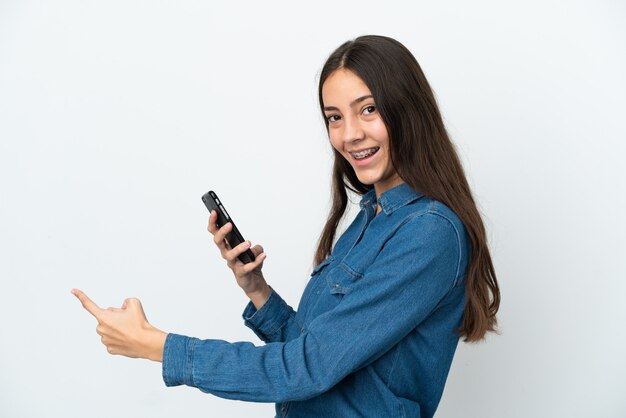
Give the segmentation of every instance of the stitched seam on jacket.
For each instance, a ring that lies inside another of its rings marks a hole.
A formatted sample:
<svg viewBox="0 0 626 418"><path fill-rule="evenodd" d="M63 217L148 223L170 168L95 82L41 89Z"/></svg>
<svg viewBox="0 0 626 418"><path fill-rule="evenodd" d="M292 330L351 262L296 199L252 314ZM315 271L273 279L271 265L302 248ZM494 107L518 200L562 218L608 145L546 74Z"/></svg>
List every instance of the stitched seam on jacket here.
<svg viewBox="0 0 626 418"><path fill-rule="evenodd" d="M460 235L458 230L454 224L451 219L444 215L435 211L429 211L430 214L436 215L446 220L447 222L452 228L455 234L457 241L457 257L458 257L456 269L454 282L454 286L456 286L459 277L462 257L461 250L461 242Z"/></svg>
<svg viewBox="0 0 626 418"><path fill-rule="evenodd" d="M399 349L399 344L402 342L399 342L395 347L394 349L395 351L393 360L392 365L388 374L387 381L387 386L390 390L391 388L392 378L392 374L396 366L398 359L400 350Z"/></svg>
<svg viewBox="0 0 626 418"><path fill-rule="evenodd" d="M188 374L190 377L191 382L191 386L195 387L196 386L194 381L193 368L193 357L195 349L196 341L197 340L193 338L189 341L191 346L189 351L188 360Z"/></svg>

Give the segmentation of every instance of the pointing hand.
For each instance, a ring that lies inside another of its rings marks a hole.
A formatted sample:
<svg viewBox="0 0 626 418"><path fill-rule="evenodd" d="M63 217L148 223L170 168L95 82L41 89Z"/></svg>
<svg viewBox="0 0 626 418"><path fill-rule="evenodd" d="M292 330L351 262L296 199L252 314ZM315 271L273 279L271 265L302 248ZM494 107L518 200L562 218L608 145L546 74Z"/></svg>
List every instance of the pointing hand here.
<svg viewBox="0 0 626 418"><path fill-rule="evenodd" d="M98 323L96 331L101 337L102 342L110 354L121 355L134 358L144 358L156 361L162 361L162 353L167 333L159 330L148 323L140 301L135 298L127 298L119 309L111 307L102 309L83 292L74 288L71 293L78 298L84 308L95 317Z"/></svg>

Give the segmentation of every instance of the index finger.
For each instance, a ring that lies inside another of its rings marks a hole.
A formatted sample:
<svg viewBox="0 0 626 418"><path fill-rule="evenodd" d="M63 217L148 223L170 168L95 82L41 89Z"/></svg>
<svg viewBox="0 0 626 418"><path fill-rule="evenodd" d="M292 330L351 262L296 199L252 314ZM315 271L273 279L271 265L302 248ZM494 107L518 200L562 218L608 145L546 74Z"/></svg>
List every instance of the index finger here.
<svg viewBox="0 0 626 418"><path fill-rule="evenodd" d="M85 294L85 293L78 289L72 289L71 293L78 298L84 308L96 318L102 309Z"/></svg>

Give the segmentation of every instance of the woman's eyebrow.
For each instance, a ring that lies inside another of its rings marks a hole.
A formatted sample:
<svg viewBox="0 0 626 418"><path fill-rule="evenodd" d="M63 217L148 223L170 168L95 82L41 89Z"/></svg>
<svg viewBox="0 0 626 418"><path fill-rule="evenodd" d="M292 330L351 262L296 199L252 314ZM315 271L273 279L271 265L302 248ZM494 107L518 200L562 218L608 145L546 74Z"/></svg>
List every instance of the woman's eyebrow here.
<svg viewBox="0 0 626 418"><path fill-rule="evenodd" d="M361 102L370 98L373 98L372 94L368 95L361 96L357 98L350 103L350 107L352 107L357 104ZM338 108L334 106L324 106L323 110L326 111L338 110Z"/></svg>

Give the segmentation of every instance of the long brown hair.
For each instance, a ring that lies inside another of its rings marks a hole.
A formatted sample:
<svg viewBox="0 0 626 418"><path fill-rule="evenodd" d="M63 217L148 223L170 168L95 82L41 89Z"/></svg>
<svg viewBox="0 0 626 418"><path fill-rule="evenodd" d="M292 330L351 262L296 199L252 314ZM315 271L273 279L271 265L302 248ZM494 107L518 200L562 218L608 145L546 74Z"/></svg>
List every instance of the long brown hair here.
<svg viewBox="0 0 626 418"><path fill-rule="evenodd" d="M433 93L417 61L408 49L398 41L388 37L371 35L356 38L343 44L330 55L321 72L319 84L319 102L323 114L322 86L329 75L340 68L350 70L360 77L369 88L388 131L391 162L397 173L411 188L443 203L453 210L463 223L470 237L472 248L466 280L466 302L462 324L459 333L467 343L482 340L487 332L495 331L497 323L496 316L500 302L500 292L489 250L484 226L456 151L447 133ZM346 210L348 199L347 190L362 195L374 186L360 183L352 167L338 151L333 149L334 157L332 180L332 204L327 220L320 237L315 255L316 264L322 261L330 254L338 225Z"/></svg>

